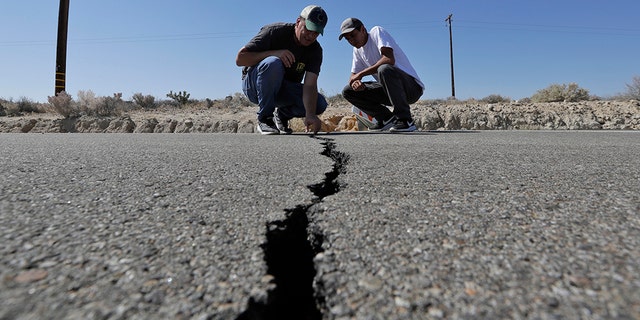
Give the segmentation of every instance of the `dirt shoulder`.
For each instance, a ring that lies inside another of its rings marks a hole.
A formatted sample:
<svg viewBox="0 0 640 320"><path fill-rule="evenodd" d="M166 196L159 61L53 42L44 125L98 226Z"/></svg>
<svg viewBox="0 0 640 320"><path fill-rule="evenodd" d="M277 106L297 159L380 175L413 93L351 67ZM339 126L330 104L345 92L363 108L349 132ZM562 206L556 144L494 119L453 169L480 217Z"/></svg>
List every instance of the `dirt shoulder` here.
<svg viewBox="0 0 640 320"><path fill-rule="evenodd" d="M515 103L493 104L470 103L458 104L438 104L432 105L419 102L412 106L412 114L419 130L503 130L518 129L537 130L541 129L556 130L640 130L640 101L631 100L622 102L612 101L594 101L570 103L531 103L525 104ZM149 110L134 110L117 117L83 117L67 119L52 113L40 113L28 114L16 117L0 117L0 133L13 133L115 132L146 133L203 133L222 132L253 133L255 129L257 106L249 107L179 108L165 108ZM358 131L357 119L348 105L331 105L321 117L323 124L322 131ZM295 119L290 123L295 132L305 131L301 119Z"/></svg>

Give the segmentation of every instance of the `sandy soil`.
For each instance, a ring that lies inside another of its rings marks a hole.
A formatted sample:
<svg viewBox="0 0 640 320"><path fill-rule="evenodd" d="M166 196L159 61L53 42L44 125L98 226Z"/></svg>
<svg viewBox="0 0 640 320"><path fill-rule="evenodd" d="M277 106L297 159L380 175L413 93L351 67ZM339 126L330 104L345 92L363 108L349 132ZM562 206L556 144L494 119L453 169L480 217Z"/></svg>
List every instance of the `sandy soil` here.
<svg viewBox="0 0 640 320"><path fill-rule="evenodd" d="M598 130L602 129L623 130L640 130L640 101L593 101L570 103L510 103L498 104L464 103L429 104L421 102L412 105L412 114L419 130L501 130L520 129L537 130L541 129L556 130ZM29 114L16 117L0 117L0 132L31 133L86 132L181 133L231 132L246 133L255 132L257 106L247 107L178 108L164 108L147 111L143 110L135 110L117 117L82 117L74 119L65 119L58 115L50 113ZM323 125L322 131L358 131L357 121L349 105L330 105L326 112L322 115ZM293 119L290 125L295 132L305 131L301 119Z"/></svg>

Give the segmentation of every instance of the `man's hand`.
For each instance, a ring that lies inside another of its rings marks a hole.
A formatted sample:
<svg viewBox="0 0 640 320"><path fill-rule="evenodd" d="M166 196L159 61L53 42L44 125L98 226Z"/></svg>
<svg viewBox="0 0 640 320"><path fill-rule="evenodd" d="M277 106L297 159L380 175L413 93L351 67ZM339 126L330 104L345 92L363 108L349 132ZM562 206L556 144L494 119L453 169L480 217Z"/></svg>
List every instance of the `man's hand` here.
<svg viewBox="0 0 640 320"><path fill-rule="evenodd" d="M317 115L307 115L304 120L304 123L306 128L306 132L313 132L315 135L321 128L321 126L322 122Z"/></svg>
<svg viewBox="0 0 640 320"><path fill-rule="evenodd" d="M361 91L365 90L366 87L365 86L361 81L362 80L356 80L352 82L351 83L351 88L355 91Z"/></svg>
<svg viewBox="0 0 640 320"><path fill-rule="evenodd" d="M292 66L295 62L295 58L294 54L290 51L285 49L286 50L277 50L275 56L279 58L282 62L286 68L288 68Z"/></svg>
<svg viewBox="0 0 640 320"><path fill-rule="evenodd" d="M355 91L361 91L365 90L366 87L365 86L361 80L363 78L356 74L352 74L349 81L351 88Z"/></svg>

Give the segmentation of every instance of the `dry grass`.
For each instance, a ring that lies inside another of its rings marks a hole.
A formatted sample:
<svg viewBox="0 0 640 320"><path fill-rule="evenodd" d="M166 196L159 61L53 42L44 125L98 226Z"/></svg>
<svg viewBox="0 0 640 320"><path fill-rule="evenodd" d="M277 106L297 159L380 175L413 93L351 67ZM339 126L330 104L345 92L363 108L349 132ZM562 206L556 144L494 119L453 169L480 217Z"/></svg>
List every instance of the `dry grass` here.
<svg viewBox="0 0 640 320"><path fill-rule="evenodd" d="M116 93L112 96L102 97L97 97L91 90L78 92L76 100L66 92L48 98L48 103L39 103L23 97L17 101L0 99L0 116L16 117L35 113L40 114L56 113L66 118L70 118L84 116L112 117L132 113L150 111L162 113L169 112L183 114L206 111L219 111L233 114L256 106L241 93L236 93L221 99L211 99L207 98L202 100L190 99L190 94L185 91L167 94L168 99L160 100L153 96L136 93L128 100L124 100L121 93ZM539 91L530 98L520 99L519 103L561 101L602 100L598 97L589 96L588 91L573 83L566 85L552 85ZM427 99L418 101L414 105L425 106L471 104L475 105L508 103L512 102L511 98L502 96L498 94L492 94L484 98L476 99L458 100L454 98L442 99ZM632 99L640 100L640 77L634 77L632 83L627 85L627 91L605 99L612 101L622 101ZM347 107L351 105L338 93L337 95L326 97L330 107Z"/></svg>

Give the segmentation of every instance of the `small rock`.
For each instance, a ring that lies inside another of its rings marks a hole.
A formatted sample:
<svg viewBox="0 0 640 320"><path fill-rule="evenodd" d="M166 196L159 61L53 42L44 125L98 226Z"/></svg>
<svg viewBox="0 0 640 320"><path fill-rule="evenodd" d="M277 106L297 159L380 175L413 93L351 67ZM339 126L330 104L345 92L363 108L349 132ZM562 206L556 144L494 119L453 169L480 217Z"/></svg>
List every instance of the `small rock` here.
<svg viewBox="0 0 640 320"><path fill-rule="evenodd" d="M26 283L35 282L43 279L47 277L49 273L45 270L41 269L33 269L22 272L18 275L13 280L19 283Z"/></svg>

